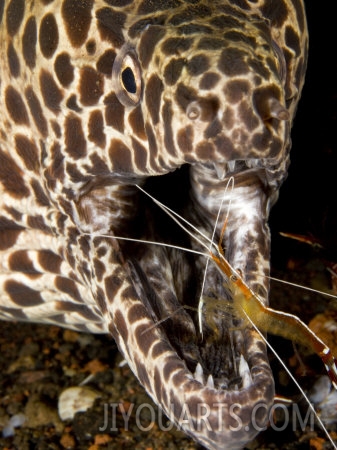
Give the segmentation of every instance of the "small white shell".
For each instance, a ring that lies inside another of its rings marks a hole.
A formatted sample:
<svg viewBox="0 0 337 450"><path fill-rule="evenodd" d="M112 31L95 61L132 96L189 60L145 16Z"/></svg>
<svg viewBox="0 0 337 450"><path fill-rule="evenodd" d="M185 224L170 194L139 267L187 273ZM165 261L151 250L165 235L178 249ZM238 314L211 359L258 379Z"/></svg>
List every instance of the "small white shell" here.
<svg viewBox="0 0 337 450"><path fill-rule="evenodd" d="M58 403L58 412L61 420L69 420L73 419L76 413L85 411L91 407L96 399L100 397L100 394L89 388L84 386L77 387L72 387L68 388L62 392L59 398Z"/></svg>

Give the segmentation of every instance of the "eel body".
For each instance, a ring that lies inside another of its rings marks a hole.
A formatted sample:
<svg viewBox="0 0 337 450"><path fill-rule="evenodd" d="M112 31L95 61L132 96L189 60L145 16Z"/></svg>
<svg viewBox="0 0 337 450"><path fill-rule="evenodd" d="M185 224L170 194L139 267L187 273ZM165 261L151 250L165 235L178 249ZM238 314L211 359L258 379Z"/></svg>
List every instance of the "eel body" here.
<svg viewBox="0 0 337 450"><path fill-rule="evenodd" d="M216 314L210 319L206 299L216 299L231 304L225 276L210 264L202 287L206 258L167 247L122 241L113 236L168 243L204 251L199 244L178 228L135 185L141 185L175 209L210 238L219 209L222 219L228 212L228 221L222 244L229 262L266 304L268 299L269 245L268 215L288 170L291 127L304 79L308 41L303 0L45 0L41 1L7 0L0 2L0 101L0 319L42 322L94 333L111 333L133 372L151 397L178 426L186 409L191 419L181 425L186 433L209 449L240 449L265 426L275 393L264 341L251 327L242 328L230 305L226 314ZM201 335L195 310L201 295L205 300ZM243 359L249 366L248 382L239 363ZM230 176L234 178L234 188L225 190ZM221 222L215 231L215 242L220 238ZM207 421L200 418L207 408Z"/></svg>

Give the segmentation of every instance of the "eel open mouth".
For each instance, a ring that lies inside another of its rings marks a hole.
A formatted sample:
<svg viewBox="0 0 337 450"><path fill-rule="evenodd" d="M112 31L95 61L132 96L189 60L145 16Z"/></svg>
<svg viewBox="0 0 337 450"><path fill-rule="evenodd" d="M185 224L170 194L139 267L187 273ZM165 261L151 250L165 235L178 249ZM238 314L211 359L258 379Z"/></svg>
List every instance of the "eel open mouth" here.
<svg viewBox="0 0 337 450"><path fill-rule="evenodd" d="M179 246L183 248L197 250L198 244L149 198L141 194L140 211L143 218L137 217L136 223L145 225L139 237L152 242L167 243L166 247L153 245L140 244L135 252L135 245L124 245L124 252L133 268L133 279L138 293L155 321L160 326L179 357L185 361L188 369L200 379L205 379L212 385L226 389L233 383L240 383L239 375L234 368L239 357L233 346L233 329L238 326L237 320L233 319L230 303L230 293L226 289L225 280L212 264L206 269L207 258L177 249L170 246ZM211 237L215 223L205 220L197 211L197 205L191 199L186 166L179 171L162 177L151 178L144 186L146 190L159 200ZM203 313L202 334L199 328L197 313L200 297L204 298L205 305ZM223 308L215 308L219 298L223 299ZM205 249L199 247L198 250L207 253ZM202 289L204 277L205 283Z"/></svg>
<svg viewBox="0 0 337 450"><path fill-rule="evenodd" d="M203 387L214 389L219 393L230 392L243 393L243 401L247 402L247 392L254 384L252 361L252 352L256 352L262 365L266 366L266 354L263 341L250 326L242 322L231 303L231 294L224 276L211 260L206 270L207 257L171 247L172 245L207 253L205 249L183 230L144 193L138 192L138 210L127 231L128 237L166 244L165 246L121 241L120 246L138 296L164 339L174 350L177 360L182 361L188 371ZM269 194L264 172L258 165L240 162L226 167L232 170L220 181L217 168L205 165L185 166L172 174L148 179L144 185L145 190L186 219L211 239L219 208L223 199L220 218L215 234L214 243L218 242L224 219L228 213L228 220L223 241L221 245L231 265L242 274L249 286L267 303L268 283L265 277L269 270L269 233L267 223ZM273 393L272 377L268 366L266 370L269 381L265 387L266 403L272 401ZM197 310L200 298L204 301L201 327L199 326ZM234 176L234 188L225 190L229 176ZM207 444L212 448L227 448L220 446ZM252 407L257 399L257 394L252 400ZM251 439L252 435L247 433L246 440ZM196 438L204 443L209 440ZM232 441L231 448L236 448Z"/></svg>

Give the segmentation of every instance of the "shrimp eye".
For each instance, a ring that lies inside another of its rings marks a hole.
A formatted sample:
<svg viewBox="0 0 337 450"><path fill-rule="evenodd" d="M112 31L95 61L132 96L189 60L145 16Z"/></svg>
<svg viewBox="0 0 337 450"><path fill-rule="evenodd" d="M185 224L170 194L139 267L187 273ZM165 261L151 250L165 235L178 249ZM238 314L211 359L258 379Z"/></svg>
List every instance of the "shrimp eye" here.
<svg viewBox="0 0 337 450"><path fill-rule="evenodd" d="M141 98L142 86L141 73L141 69L135 52L129 45L125 44L121 49L114 62L112 70L112 77L117 98L125 106L136 106L139 102Z"/></svg>

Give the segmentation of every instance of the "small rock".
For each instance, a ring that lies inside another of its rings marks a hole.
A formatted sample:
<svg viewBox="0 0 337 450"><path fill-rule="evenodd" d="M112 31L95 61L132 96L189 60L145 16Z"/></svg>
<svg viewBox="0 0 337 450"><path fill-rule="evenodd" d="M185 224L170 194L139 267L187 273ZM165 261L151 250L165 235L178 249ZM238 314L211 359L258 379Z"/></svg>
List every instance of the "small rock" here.
<svg viewBox="0 0 337 450"><path fill-rule="evenodd" d="M68 433L65 433L61 436L60 443L64 449L74 449L76 445L75 439L72 435Z"/></svg>
<svg viewBox="0 0 337 450"><path fill-rule="evenodd" d="M40 426L45 425L52 424L57 431L63 431L64 426L60 420L57 412L56 408L53 408L42 401L39 395L33 393L29 398L25 408L26 422L26 426L32 428L36 428Z"/></svg>
<svg viewBox="0 0 337 450"><path fill-rule="evenodd" d="M5 438L9 437L14 436L15 431L14 429L23 425L23 424L26 420L26 416L22 413L18 413L18 414L13 415L9 420L6 426L3 428L2 433L3 437Z"/></svg>

